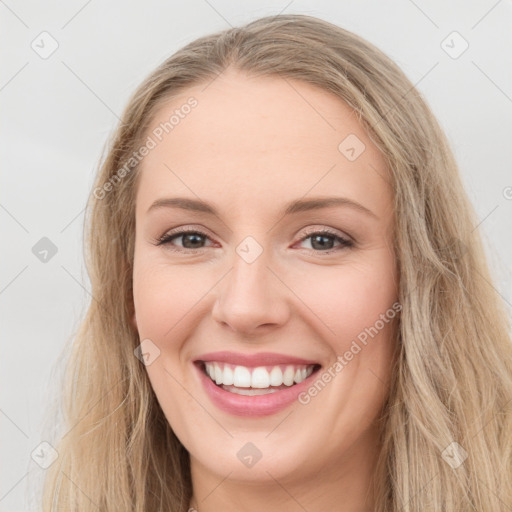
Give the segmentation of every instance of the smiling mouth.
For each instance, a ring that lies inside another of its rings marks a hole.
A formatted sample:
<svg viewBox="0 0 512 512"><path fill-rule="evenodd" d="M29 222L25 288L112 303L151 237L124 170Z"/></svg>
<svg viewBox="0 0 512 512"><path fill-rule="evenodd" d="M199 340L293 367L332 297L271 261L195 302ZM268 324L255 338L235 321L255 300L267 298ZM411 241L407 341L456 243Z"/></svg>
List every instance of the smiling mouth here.
<svg viewBox="0 0 512 512"><path fill-rule="evenodd" d="M302 382L321 368L319 364L302 365L296 364L265 366L251 367L211 361L206 362L202 361L199 363L203 372L219 387L228 392L248 396L264 395L277 392L291 387Z"/></svg>

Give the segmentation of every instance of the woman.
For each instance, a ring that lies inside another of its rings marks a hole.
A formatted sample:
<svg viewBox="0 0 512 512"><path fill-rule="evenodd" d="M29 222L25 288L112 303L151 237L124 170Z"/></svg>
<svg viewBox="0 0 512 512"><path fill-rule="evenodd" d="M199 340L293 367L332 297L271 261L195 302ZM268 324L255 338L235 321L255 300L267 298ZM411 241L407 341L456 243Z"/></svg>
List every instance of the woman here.
<svg viewBox="0 0 512 512"><path fill-rule="evenodd" d="M173 55L148 77L129 101L98 174L88 207L87 258L93 298L75 342L65 407L68 422L45 487L46 510L223 511L331 510L348 511L500 510L511 505L512 348L503 307L492 287L473 213L445 136L419 93L391 60L360 37L322 20L300 15L270 17L194 41Z"/></svg>

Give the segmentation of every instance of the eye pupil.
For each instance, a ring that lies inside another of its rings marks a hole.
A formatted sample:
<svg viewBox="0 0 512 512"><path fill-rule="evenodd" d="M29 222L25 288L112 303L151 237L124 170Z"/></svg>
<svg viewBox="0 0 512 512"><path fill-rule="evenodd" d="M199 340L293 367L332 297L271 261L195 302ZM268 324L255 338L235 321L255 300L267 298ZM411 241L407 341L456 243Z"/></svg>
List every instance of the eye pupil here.
<svg viewBox="0 0 512 512"><path fill-rule="evenodd" d="M203 241L203 236L199 234L195 233L191 233L193 234L188 234L182 235L183 242L183 246L186 248L196 248L200 247L200 246ZM187 244L186 240L187 241L191 241L191 244Z"/></svg>
<svg viewBox="0 0 512 512"><path fill-rule="evenodd" d="M332 236L320 235L313 235L311 243L313 248L316 249L323 249L327 248L331 250L333 242L333 238ZM315 244L319 244L316 247Z"/></svg>

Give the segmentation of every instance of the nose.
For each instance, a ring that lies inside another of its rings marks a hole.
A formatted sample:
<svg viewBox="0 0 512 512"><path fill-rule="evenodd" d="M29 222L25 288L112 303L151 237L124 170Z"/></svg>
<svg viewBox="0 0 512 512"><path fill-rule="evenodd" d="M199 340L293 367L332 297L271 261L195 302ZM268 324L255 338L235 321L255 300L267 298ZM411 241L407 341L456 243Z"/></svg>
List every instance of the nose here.
<svg viewBox="0 0 512 512"><path fill-rule="evenodd" d="M249 263L235 254L232 269L223 280L219 283L218 292L212 311L213 319L236 332L246 335L262 334L277 328L285 324L290 316L289 292L281 280L277 278L274 271L267 267L268 263L263 253L256 261Z"/></svg>

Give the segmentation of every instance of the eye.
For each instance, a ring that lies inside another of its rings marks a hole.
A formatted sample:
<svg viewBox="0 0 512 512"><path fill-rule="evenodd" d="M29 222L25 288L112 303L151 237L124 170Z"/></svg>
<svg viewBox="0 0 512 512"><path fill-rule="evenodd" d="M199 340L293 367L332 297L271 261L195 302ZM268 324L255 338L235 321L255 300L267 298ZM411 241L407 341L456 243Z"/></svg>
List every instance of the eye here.
<svg viewBox="0 0 512 512"><path fill-rule="evenodd" d="M157 240L157 245L175 245L177 251L189 249L189 250L200 249L204 248L202 245L206 239L210 239L207 234L199 230L189 230L185 229L179 230L164 234L164 235ZM176 246L172 241L181 239L181 245Z"/></svg>
<svg viewBox="0 0 512 512"><path fill-rule="evenodd" d="M300 240L301 243L310 240L311 249L310 250L316 253L320 252L326 254L332 253L354 245L353 241L345 238L334 232L326 229L322 230L311 232ZM337 242L339 244L337 248L333 245Z"/></svg>
<svg viewBox="0 0 512 512"><path fill-rule="evenodd" d="M211 239L207 234L200 230L196 229L187 229L179 228L165 234L156 240L156 245L167 245L172 250L177 251L194 253L201 249L205 248L204 243ZM302 238L298 243L309 241L311 248L305 248L314 253L329 254L346 248L353 247L354 244L352 240L342 237L338 233L325 229L322 230L312 231ZM181 240L181 243L177 245L174 240Z"/></svg>

